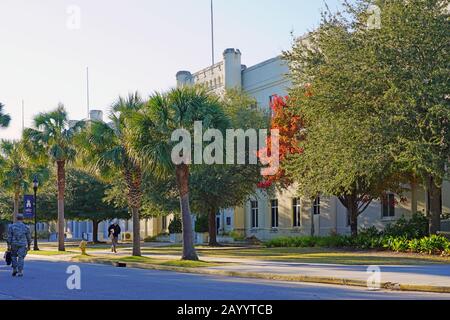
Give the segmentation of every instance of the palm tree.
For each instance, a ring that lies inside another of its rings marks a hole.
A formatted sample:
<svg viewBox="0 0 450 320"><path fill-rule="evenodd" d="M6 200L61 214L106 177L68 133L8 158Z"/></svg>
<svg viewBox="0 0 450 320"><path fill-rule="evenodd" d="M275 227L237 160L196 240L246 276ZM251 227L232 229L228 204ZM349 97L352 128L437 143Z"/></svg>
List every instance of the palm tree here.
<svg viewBox="0 0 450 320"><path fill-rule="evenodd" d="M75 140L80 152L80 161L82 166L105 180L110 182L118 178L125 181L128 205L132 214L133 228L133 256L141 256L140 241L140 210L142 202L142 185L143 173L138 163L133 160L129 154L128 145L128 136L125 129L126 125L126 119L141 109L144 103L137 92L129 95L127 99L120 97L112 106L109 118L111 123L107 124L103 122L93 121L86 124L84 129L77 136Z"/></svg>
<svg viewBox="0 0 450 320"><path fill-rule="evenodd" d="M4 106L1 102L0 105L0 128L4 128L8 127L10 122L11 118L8 114L4 114L3 112Z"/></svg>
<svg viewBox="0 0 450 320"><path fill-rule="evenodd" d="M27 154L24 143L20 141L12 141L2 140L0 143L0 156L3 160L0 169L0 185L5 189L13 194L14 203L13 218L13 222L17 222L17 216L19 212L19 200L22 193L27 190L35 175L40 176L40 181L44 180L48 173L45 167L41 166L37 166L33 164Z"/></svg>
<svg viewBox="0 0 450 320"><path fill-rule="evenodd" d="M40 160L44 159L56 164L57 174L57 182L58 196L57 200L58 208L58 247L59 251L65 251L64 238L65 231L64 206L65 183L66 175L66 165L75 159L76 151L73 145L73 137L80 126L69 127L68 122L68 115L63 105L59 104L56 110L46 113L41 113L34 118L34 128L25 129L24 134L24 140L32 147L33 155Z"/></svg>
<svg viewBox="0 0 450 320"><path fill-rule="evenodd" d="M142 166L156 174L163 176L175 174L180 200L180 207L183 224L183 260L199 260L195 249L189 199L189 179L190 175L189 166L191 165L189 161L184 161L180 164L174 164L171 157L172 151L175 143L171 141L171 134L178 129L185 129L192 133L195 121L202 121L204 128L214 128L221 129L227 126L228 120L217 98L208 95L204 89L196 87L185 87L174 89L166 94L154 94L142 110L132 118L128 124L131 146L131 151L135 159L139 160Z"/></svg>

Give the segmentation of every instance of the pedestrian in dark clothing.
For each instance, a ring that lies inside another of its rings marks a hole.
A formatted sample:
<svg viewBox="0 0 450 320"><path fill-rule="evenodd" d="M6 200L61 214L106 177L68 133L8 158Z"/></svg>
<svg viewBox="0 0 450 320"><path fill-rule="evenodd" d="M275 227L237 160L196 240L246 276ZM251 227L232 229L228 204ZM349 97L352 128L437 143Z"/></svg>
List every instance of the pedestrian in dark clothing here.
<svg viewBox="0 0 450 320"><path fill-rule="evenodd" d="M121 232L121 229L117 222L117 220L114 220L113 224L108 228L109 237L111 240L112 244L111 251L115 253L117 253L117 247L119 239L119 236Z"/></svg>

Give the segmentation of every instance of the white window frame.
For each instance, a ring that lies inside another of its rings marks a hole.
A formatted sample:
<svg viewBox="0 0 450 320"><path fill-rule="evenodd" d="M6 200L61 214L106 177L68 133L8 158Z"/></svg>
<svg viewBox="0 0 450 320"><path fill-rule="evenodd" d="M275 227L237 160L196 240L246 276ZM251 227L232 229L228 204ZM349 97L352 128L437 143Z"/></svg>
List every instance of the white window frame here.
<svg viewBox="0 0 450 320"><path fill-rule="evenodd" d="M278 199L272 199L271 202L271 225L272 229L277 229L279 226L279 203Z"/></svg>
<svg viewBox="0 0 450 320"><path fill-rule="evenodd" d="M387 205L383 202L381 204L381 209L382 219L391 219L395 218L396 214L395 195L394 193L388 193L384 196L387 197L382 201L387 201ZM387 208L387 212L385 212L385 208ZM387 215L384 214L387 213Z"/></svg>
<svg viewBox="0 0 450 320"><path fill-rule="evenodd" d="M252 200L250 204L251 214L251 223L252 229L257 229L259 226L259 204L257 200Z"/></svg>
<svg viewBox="0 0 450 320"><path fill-rule="evenodd" d="M298 228L302 226L301 211L302 211L301 208L302 202L300 198L293 198L292 203L293 222L293 226L294 228Z"/></svg>
<svg viewBox="0 0 450 320"><path fill-rule="evenodd" d="M321 213L321 197L319 196L314 200L313 207L313 214L316 215L320 215Z"/></svg>

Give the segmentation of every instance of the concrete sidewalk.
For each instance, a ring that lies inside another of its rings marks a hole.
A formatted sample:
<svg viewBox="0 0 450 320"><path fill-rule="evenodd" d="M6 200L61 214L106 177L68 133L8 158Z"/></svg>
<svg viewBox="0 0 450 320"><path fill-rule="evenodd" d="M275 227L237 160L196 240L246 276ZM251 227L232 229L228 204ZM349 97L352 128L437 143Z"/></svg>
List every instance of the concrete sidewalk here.
<svg viewBox="0 0 450 320"><path fill-rule="evenodd" d="M200 256L203 261L223 263L225 265L205 268L196 268L194 272L237 276L301 282L310 282L367 286L368 278L373 275L373 271L368 271L370 266L366 266L327 264L315 264L288 262L254 260L248 259ZM450 265L407 265L379 265L381 283L383 288L398 290L403 290L441 292L450 292ZM157 259L176 260L181 258L177 255L166 255L144 254L143 256ZM128 252L124 252L114 255L107 251L101 251L94 253L99 256L118 257L129 256Z"/></svg>
<svg viewBox="0 0 450 320"><path fill-rule="evenodd" d="M291 276L299 275L313 279L327 278L341 279L361 282L361 284L367 284L368 279L374 274L371 267L369 272L369 266L328 265L318 264L311 264L289 263L265 261L265 262L258 261L246 262L243 261L239 266L228 265L217 267L211 267L210 269L226 271L243 271L258 274L273 274ZM450 265L432 265L428 266L376 266L380 271L380 282L385 284L389 283L394 288L401 285L413 288L417 286L424 287L433 287L438 288L447 287L450 293Z"/></svg>

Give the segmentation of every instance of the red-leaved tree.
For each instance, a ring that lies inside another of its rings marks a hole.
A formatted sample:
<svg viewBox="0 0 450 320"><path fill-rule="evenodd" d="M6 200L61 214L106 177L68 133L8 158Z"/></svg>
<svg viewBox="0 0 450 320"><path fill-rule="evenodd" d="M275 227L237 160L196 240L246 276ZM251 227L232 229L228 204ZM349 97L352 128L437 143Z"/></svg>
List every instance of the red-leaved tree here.
<svg viewBox="0 0 450 320"><path fill-rule="evenodd" d="M305 123L294 106L294 104L290 104L290 100L288 96L284 97L274 96L271 103L272 116L271 123L271 130L279 130L279 142L280 168L277 174L270 176L265 176L263 181L257 185L260 188L268 188L275 183L285 186L291 185L293 181L286 174L286 172L283 168L283 164L289 155L296 154L301 154L303 151L299 144L299 142L305 138L305 134L304 127ZM266 147L258 152L258 156L262 161L267 160L267 155L270 155L272 151L272 138L270 135L267 140ZM310 93L309 88L306 92Z"/></svg>

